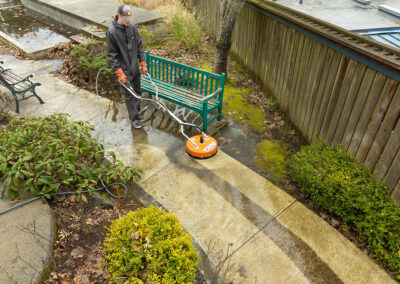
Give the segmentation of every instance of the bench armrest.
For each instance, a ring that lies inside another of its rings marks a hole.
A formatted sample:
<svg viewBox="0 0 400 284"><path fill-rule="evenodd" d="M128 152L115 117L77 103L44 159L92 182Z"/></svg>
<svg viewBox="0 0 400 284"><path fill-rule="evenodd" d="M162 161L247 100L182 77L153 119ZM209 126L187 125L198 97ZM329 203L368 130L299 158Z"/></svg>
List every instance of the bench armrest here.
<svg viewBox="0 0 400 284"><path fill-rule="evenodd" d="M28 79L33 78L33 75L30 75L22 79L21 80L14 83L10 84L11 86L18 85L20 83L27 81L32 84L35 84Z"/></svg>
<svg viewBox="0 0 400 284"><path fill-rule="evenodd" d="M222 90L220 87L219 89L218 89L209 95L201 99L200 98L200 103L204 103L213 98L217 96Z"/></svg>

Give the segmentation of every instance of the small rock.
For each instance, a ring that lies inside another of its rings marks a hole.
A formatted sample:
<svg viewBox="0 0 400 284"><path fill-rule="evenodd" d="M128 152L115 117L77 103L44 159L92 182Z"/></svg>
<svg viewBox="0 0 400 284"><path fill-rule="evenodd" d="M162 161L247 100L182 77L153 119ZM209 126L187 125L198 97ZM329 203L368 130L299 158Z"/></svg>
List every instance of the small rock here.
<svg viewBox="0 0 400 284"><path fill-rule="evenodd" d="M332 217L331 222L332 226L336 228L340 225L340 223L337 219L333 218Z"/></svg>
<svg viewBox="0 0 400 284"><path fill-rule="evenodd" d="M78 247L74 249L70 254L71 257L74 258L82 258L84 256L85 252L85 251L82 247Z"/></svg>

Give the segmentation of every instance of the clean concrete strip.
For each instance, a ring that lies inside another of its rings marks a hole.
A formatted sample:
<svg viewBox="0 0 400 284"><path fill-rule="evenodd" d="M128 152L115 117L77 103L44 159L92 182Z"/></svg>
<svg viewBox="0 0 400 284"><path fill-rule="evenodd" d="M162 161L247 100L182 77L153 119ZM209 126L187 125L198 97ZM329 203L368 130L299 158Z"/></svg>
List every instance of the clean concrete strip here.
<svg viewBox="0 0 400 284"><path fill-rule="evenodd" d="M291 207L278 217L277 221L301 239L317 254L321 257L338 276L346 283L397 283L390 276L365 254L350 242L341 234L318 216L303 205L297 202L294 206ZM266 230L272 230L268 226Z"/></svg>

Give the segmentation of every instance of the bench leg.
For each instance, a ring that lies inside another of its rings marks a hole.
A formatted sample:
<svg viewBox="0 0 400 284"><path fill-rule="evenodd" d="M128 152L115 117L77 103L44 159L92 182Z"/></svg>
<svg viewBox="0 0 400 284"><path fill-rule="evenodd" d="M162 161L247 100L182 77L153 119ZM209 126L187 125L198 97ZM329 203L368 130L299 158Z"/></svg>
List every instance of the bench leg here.
<svg viewBox="0 0 400 284"><path fill-rule="evenodd" d="M44 101L36 94L35 90L32 90L33 95L39 100L40 104L44 104Z"/></svg>
<svg viewBox="0 0 400 284"><path fill-rule="evenodd" d="M14 97L16 105L16 113L19 113L19 101L16 97L15 95Z"/></svg>
<svg viewBox="0 0 400 284"><path fill-rule="evenodd" d="M203 122L203 131L206 132L207 132L207 130L208 118L207 113L202 113L201 115Z"/></svg>
<svg viewBox="0 0 400 284"><path fill-rule="evenodd" d="M218 114L219 112L218 116L218 120L221 121L222 119L222 106L221 104L218 108Z"/></svg>

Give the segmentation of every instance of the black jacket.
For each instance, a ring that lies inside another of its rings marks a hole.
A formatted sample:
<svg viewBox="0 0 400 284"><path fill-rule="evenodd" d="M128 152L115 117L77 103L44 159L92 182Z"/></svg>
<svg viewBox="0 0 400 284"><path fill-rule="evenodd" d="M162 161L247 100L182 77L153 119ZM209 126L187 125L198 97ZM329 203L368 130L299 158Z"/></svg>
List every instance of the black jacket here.
<svg viewBox="0 0 400 284"><path fill-rule="evenodd" d="M129 24L129 26L120 25L117 21L118 17L116 16L107 32L107 52L109 61L114 71L121 68L128 77L132 77L136 75L139 71L138 60L140 62L145 60L142 46L142 42L139 34L137 29L134 24Z"/></svg>

